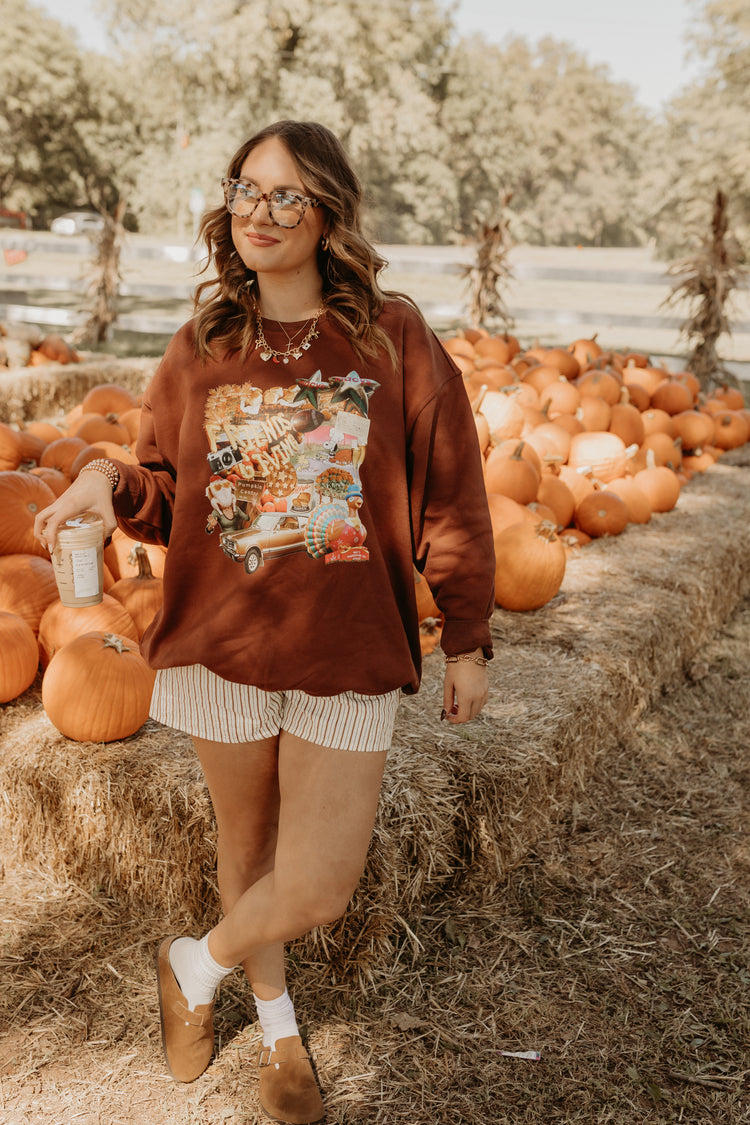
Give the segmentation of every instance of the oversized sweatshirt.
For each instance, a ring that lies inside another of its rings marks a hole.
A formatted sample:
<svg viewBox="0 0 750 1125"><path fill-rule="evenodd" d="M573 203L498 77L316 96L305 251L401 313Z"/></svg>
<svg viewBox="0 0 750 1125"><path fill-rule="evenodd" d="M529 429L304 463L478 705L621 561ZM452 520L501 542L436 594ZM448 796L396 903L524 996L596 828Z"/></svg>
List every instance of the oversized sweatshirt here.
<svg viewBox="0 0 750 1125"><path fill-rule="evenodd" d="M378 321L396 347L396 368L387 356L362 361L331 318L321 317L318 336L296 361L276 362L255 349L245 357L233 352L210 362L196 357L191 323L177 331L144 395L136 464L117 463L121 476L113 497L120 527L137 540L168 545L164 574L164 604L142 639L142 652L153 668L200 663L224 678L270 690L299 689L317 696L351 690L366 694L419 688L421 661L413 566L423 573L445 619L441 645L447 655L481 648L491 657L489 619L493 611L494 549L475 426L461 374L419 314L403 300L388 300ZM304 338L304 325L262 322L269 347L285 351L289 339Z"/></svg>

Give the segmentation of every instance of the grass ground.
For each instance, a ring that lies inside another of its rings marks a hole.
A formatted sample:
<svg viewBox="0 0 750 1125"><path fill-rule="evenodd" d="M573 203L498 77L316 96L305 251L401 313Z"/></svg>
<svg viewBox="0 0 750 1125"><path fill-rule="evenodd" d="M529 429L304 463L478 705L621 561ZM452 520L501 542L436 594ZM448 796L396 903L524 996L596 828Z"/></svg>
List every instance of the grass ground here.
<svg viewBox="0 0 750 1125"><path fill-rule="evenodd" d="M329 1124L352 1125L485 1125L740 1125L750 1121L750 832L750 662L750 598L697 654L684 682L657 702L613 753L602 756L575 804L501 886L445 898L436 912L407 920L419 940L418 954L410 938L363 1002L342 986L322 995L301 965L295 966L293 991L326 1097ZM113 901L60 883L42 869L7 872L2 894L0 1030L0 1122L7 1125L252 1125L261 1121L250 1057L259 1035L248 1018L249 994L239 977L223 989L218 1024L219 1055L204 1076L190 1086L176 1085L164 1074L151 960L161 931L158 917L136 917ZM538 1062L501 1053L538 1050Z"/></svg>

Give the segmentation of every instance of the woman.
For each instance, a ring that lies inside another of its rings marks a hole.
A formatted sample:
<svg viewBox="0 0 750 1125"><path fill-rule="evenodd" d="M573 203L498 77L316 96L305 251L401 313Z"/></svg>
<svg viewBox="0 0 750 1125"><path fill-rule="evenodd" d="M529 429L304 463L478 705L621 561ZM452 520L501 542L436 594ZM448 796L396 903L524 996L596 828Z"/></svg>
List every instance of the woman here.
<svg viewBox="0 0 750 1125"><path fill-rule="evenodd" d="M224 181L225 205L207 213L201 227L217 277L198 286L194 318L175 335L144 397L137 465L97 460L36 521L36 532L52 550L60 522L87 509L102 514L108 534L118 525L137 539L169 544L164 576L164 605L142 640L143 654L157 671L151 716L192 735L213 803L218 827L218 878L224 915L202 939L169 936L158 950L158 977L164 1052L173 1077L191 1082L209 1065L213 1050L213 996L220 979L241 964L251 983L261 1024L260 1099L269 1116L294 1125L322 1120L324 1107L285 986L284 943L342 915L364 867L399 696L419 686L420 654L412 565L423 571L445 617L442 646L447 657L442 717L455 724L474 718L486 700L494 567L492 539L475 429L461 376L410 301L381 292L376 278L384 263L360 232L361 187L336 137L319 124L281 121L256 134L237 151Z"/></svg>

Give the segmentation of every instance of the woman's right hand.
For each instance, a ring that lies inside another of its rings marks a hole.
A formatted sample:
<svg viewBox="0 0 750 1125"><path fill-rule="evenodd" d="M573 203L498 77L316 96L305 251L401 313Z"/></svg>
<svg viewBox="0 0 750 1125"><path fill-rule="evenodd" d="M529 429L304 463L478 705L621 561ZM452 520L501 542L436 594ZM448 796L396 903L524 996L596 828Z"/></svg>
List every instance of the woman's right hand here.
<svg viewBox="0 0 750 1125"><path fill-rule="evenodd" d="M66 491L51 504L37 514L34 524L34 535L51 553L55 546L57 529L64 522L85 512L96 512L103 520L105 538L111 534L117 526L112 499L112 485L104 474L96 470L82 471Z"/></svg>

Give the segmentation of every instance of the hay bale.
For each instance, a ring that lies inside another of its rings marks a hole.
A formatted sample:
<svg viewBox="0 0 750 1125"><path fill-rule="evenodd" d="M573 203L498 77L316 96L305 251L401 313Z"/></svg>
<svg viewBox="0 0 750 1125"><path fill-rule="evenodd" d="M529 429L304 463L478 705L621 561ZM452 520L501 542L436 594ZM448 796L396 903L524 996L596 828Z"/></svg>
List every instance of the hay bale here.
<svg viewBox="0 0 750 1125"><path fill-rule="evenodd" d="M110 356L100 356L87 359L79 363L65 364L53 363L39 367L20 367L0 372L0 420L6 424L51 419L63 416L81 401L92 387L101 383L116 383L123 386L136 396L141 394L159 362L158 358L149 357L120 360Z"/></svg>
<svg viewBox="0 0 750 1125"><path fill-rule="evenodd" d="M457 888L481 897L494 896L531 849L572 806L596 760L608 752L659 694L681 681L696 652L750 590L749 453L739 449L684 489L678 508L607 542L597 541L570 561L561 593L546 607L524 615L498 610L492 622L497 656L490 666L491 699L478 721L464 728L440 723L442 664L439 655L427 659L422 692L402 702L366 870L347 915L339 923L306 936L294 948L306 961L316 963L331 983L356 980L367 990L399 959L418 956L417 922ZM215 835L211 806L188 739L150 721L134 738L104 746L70 743L54 730L41 710L38 684L4 714L0 773L4 826L0 839L0 862L36 862L90 890L99 888L138 911L161 911L166 918L194 919L197 931L211 923L219 911L214 876Z"/></svg>

